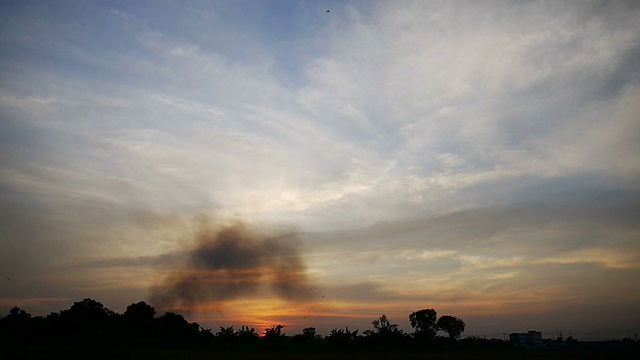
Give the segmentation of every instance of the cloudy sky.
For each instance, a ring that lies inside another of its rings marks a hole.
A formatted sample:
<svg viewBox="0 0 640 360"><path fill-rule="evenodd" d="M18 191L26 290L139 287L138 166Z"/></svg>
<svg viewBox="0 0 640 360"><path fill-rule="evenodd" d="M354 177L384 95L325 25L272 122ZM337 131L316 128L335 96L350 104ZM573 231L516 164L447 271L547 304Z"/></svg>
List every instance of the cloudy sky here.
<svg viewBox="0 0 640 360"><path fill-rule="evenodd" d="M162 309L185 302L158 300L196 273L207 280L189 289L206 292L204 298L187 305L188 319L210 326L249 324L257 328L282 323L288 335L313 325L325 336L332 327L371 328L371 321L383 313L409 331L408 313L428 307L464 319L468 335L490 335L514 331L541 330L545 337L562 332L580 339L622 337L640 330L640 82L640 9L634 1L469 1L254 1L2 1L0 12L0 311L17 305L36 316L65 308L88 296L121 313L129 303L145 300ZM220 296L237 277L254 280L250 288ZM293 288L277 286L285 270L295 271Z"/></svg>

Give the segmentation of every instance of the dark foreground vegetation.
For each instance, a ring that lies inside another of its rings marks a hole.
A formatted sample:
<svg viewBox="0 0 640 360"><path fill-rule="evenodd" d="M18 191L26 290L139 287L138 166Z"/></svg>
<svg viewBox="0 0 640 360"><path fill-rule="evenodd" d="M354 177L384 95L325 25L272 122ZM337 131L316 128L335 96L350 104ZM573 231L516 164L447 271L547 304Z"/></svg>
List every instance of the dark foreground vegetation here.
<svg viewBox="0 0 640 360"><path fill-rule="evenodd" d="M534 346L517 346L507 341L470 337L459 339L465 325L463 321L453 316L437 317L434 309L419 310L408 315L414 333L406 333L383 315L372 322L373 328L364 331L335 328L326 336L317 335L314 327L305 328L299 335L287 336L282 325L273 326L259 333L253 328L220 327L219 332L204 328L196 323L190 323L181 315L169 312L158 317L154 308L143 302L131 304L123 314L115 313L93 299L84 299L63 311L35 317L18 308L13 308L7 316L0 318L0 358L5 359L278 359L553 359L640 359L640 342L628 339L604 342L581 342L571 339L546 340ZM446 332L446 337L437 337L438 331Z"/></svg>

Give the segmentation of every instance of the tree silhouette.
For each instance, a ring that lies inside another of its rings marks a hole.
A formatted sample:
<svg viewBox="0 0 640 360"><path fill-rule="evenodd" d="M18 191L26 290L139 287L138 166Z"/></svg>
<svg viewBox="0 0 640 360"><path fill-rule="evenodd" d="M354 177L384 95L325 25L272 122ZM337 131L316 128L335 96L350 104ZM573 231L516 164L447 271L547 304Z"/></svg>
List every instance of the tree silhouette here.
<svg viewBox="0 0 640 360"><path fill-rule="evenodd" d="M447 332L449 338L453 340L459 337L464 330L466 325L462 320L457 318L454 316L445 315L439 318L436 325L438 329Z"/></svg>
<svg viewBox="0 0 640 360"><path fill-rule="evenodd" d="M367 329L364 333L367 337L367 341L376 348L389 350L399 347L404 339L404 332L398 328L398 324L392 324L384 314L382 316L372 322L374 329L373 331Z"/></svg>
<svg viewBox="0 0 640 360"><path fill-rule="evenodd" d="M305 339L311 340L315 340L316 338L316 328L314 327L306 327L308 328L304 328L302 334Z"/></svg>
<svg viewBox="0 0 640 360"><path fill-rule="evenodd" d="M264 338L259 338L254 328L244 327L234 332L234 327L220 327L217 337L211 333L211 329L203 329L196 323L190 323L180 314L168 313L156 318L154 308L143 302L130 304L122 315L111 311L98 302L88 298L72 304L70 309L48 315L34 317L17 307L11 309L8 315L0 318L0 346L3 355L23 354L28 353L26 358L40 358L54 350L54 358L94 357L98 355L108 358L118 357L110 349L144 349L144 354L156 354L155 351L178 350L176 358L191 358L191 353L182 353L194 349L222 349L225 356L232 351L251 351L254 358L261 350L280 351L289 351L296 355L316 353L331 355L336 351L346 351L355 358L359 358L357 351L363 351L367 354L382 352L401 358L424 354L415 351L438 351L453 349L462 349L464 355L474 353L496 355L509 355L513 345L503 340L477 337L468 337L460 341L436 341L429 343L429 347L414 346L421 344L419 334L433 335L433 331L445 331L452 340L458 338L466 326L462 320L450 315L443 316L433 323L437 313L432 309L423 309L409 314L410 323L415 330L414 338L410 337L383 315L372 322L374 329L365 331L366 337L358 336L358 330L334 329L324 339L317 334L315 327L307 327L293 337L285 337L282 324L265 329ZM638 358L639 343L627 338L621 342L602 342L602 354L596 351L601 346L584 348L582 343L570 337L566 341L556 342L553 347L562 353L550 353L551 356L565 354L565 350L585 349L578 355L595 353L595 357L586 358ZM139 334L140 324L149 325L148 332ZM543 340L544 345L554 340ZM17 358L5 355L3 358Z"/></svg>
<svg viewBox="0 0 640 360"><path fill-rule="evenodd" d="M238 341L242 342L243 343L251 343L256 342L260 335L256 332L254 328L251 328L243 326L242 325L241 329L237 330L236 334Z"/></svg>
<svg viewBox="0 0 640 360"><path fill-rule="evenodd" d="M295 343L303 343L308 345L322 339L322 337L318 335L317 335L315 327L308 327L303 329L301 334L297 334L293 336L292 341Z"/></svg>
<svg viewBox="0 0 640 360"><path fill-rule="evenodd" d="M64 335L80 339L84 341L91 339L92 340L99 336L104 337L106 332L114 332L115 329L107 324L111 318L115 318L116 314L107 308L101 303L90 298L86 298L81 301L75 303L67 310L63 310L60 314L58 325L58 330Z"/></svg>
<svg viewBox="0 0 640 360"><path fill-rule="evenodd" d="M284 327L284 325L280 325L269 327L271 328L265 328L264 337L265 341L275 341L280 340L283 336L284 338L285 334L281 332Z"/></svg>
<svg viewBox="0 0 640 360"><path fill-rule="evenodd" d="M15 308L10 309L9 314L4 318L6 321L27 322L31 319L31 315L29 314L25 311L17 307L13 307Z"/></svg>
<svg viewBox="0 0 640 360"><path fill-rule="evenodd" d="M93 327L104 322L110 316L116 314L108 309L101 303L90 298L86 298L79 302L74 302L70 309L61 312L61 316L73 319L74 320Z"/></svg>
<svg viewBox="0 0 640 360"><path fill-rule="evenodd" d="M398 332L398 324L391 324L387 317L383 314L382 316L372 322L374 329L374 333L384 336L394 333Z"/></svg>
<svg viewBox="0 0 640 360"><path fill-rule="evenodd" d="M347 345L353 342L357 337L359 330L350 331L348 327L344 329L335 329L337 328L332 329L330 333L326 338L329 342L336 346L342 347Z"/></svg>
<svg viewBox="0 0 640 360"><path fill-rule="evenodd" d="M221 341L226 343L230 343L234 341L237 337L237 333L235 332L234 331L234 326L224 327L221 326L219 331L216 333L216 337Z"/></svg>
<svg viewBox="0 0 640 360"><path fill-rule="evenodd" d="M153 321L156 311L152 306L143 301L137 303L133 303L127 307L124 313L124 317L130 320L137 322L142 322L144 323Z"/></svg>
<svg viewBox="0 0 640 360"><path fill-rule="evenodd" d="M437 318L437 312L433 309L423 309L418 311L412 312L409 316L409 320L411 325L415 330L415 337L422 339L432 339L435 337L437 330L436 326Z"/></svg>
<svg viewBox="0 0 640 360"><path fill-rule="evenodd" d="M3 338L7 337L13 339L19 339L23 338L29 334L31 329L31 315L25 311L17 307L15 307L10 310L8 315L4 318L0 318L0 334Z"/></svg>
<svg viewBox="0 0 640 360"><path fill-rule="evenodd" d="M125 325L130 334L138 338L150 336L153 330L154 321L156 312L155 308L143 301L137 303L133 303L127 307L123 315Z"/></svg>
<svg viewBox="0 0 640 360"><path fill-rule="evenodd" d="M206 329L202 327L200 327L200 331L198 332L197 337L198 342L205 344L212 342L215 338L215 334L212 334L212 329Z"/></svg>
<svg viewBox="0 0 640 360"><path fill-rule="evenodd" d="M167 312L162 316L155 319L156 330L162 339L166 341L187 341L196 339L200 330L199 324L195 323L190 323L181 315L171 312Z"/></svg>

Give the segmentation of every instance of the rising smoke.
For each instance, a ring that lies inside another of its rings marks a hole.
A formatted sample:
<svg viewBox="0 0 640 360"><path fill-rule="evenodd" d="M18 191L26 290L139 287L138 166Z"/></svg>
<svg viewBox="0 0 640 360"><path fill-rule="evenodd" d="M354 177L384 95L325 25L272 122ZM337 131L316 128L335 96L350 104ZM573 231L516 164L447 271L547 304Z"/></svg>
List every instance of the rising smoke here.
<svg viewBox="0 0 640 360"><path fill-rule="evenodd" d="M226 301L251 295L268 288L276 295L286 300L293 301L308 300L311 296L312 286L309 281L304 263L298 250L299 240L293 235L270 237L248 230L246 226L238 223L215 230L210 229L202 230L197 236L197 247L188 254L188 260L185 266L172 272L161 287L155 289L152 302L159 308L165 310L179 310L183 312L190 312L197 306L205 303L209 306L218 306Z"/></svg>

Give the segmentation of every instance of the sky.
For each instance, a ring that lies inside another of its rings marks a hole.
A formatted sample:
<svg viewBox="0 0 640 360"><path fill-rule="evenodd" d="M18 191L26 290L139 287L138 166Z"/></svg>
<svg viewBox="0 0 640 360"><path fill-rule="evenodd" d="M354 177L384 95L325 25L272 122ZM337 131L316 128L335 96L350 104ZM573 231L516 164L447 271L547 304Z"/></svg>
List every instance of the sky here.
<svg viewBox="0 0 640 360"><path fill-rule="evenodd" d="M177 311L207 327L251 325L259 329L281 323L289 336L313 325L324 336L333 328L368 329L382 313L409 332L408 313L428 307L466 321L465 335L496 336L515 331L538 330L546 337L571 336L580 339L622 338L640 332L640 7L635 1L174 1L0 1L0 313L16 305L37 316L64 309L87 296L118 312L143 299L162 311Z"/></svg>

